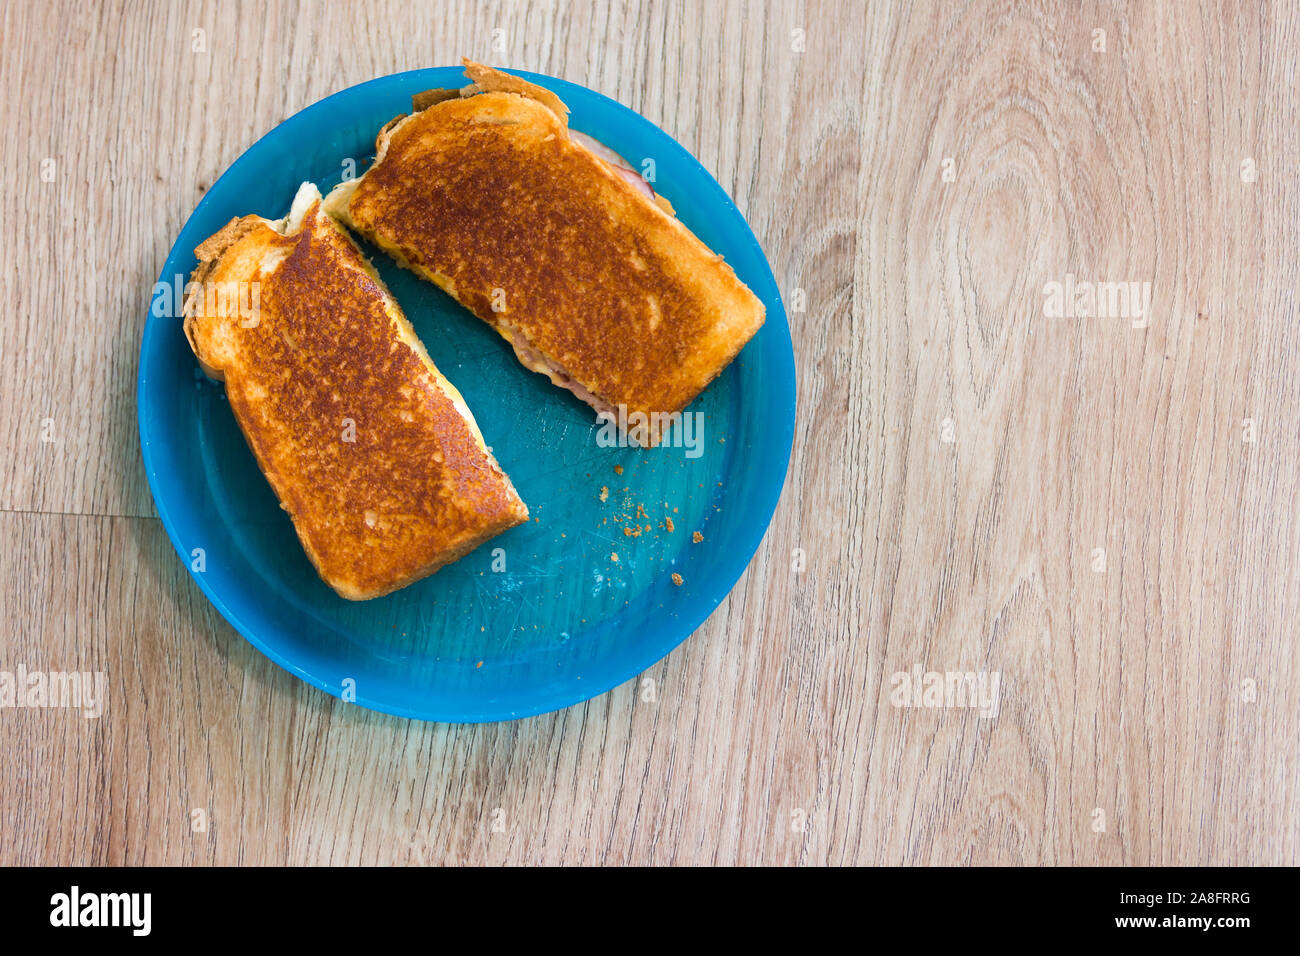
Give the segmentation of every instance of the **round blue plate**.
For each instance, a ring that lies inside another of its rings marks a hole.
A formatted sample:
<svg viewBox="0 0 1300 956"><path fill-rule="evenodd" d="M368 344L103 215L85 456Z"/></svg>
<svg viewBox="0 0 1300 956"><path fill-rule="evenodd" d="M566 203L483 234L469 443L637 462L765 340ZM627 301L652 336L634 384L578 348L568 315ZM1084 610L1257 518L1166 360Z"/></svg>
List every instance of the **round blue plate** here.
<svg viewBox="0 0 1300 956"><path fill-rule="evenodd" d="M432 576L385 598L358 604L341 599L317 577L238 429L220 386L204 379L182 333L179 294L196 263L192 249L236 215L284 216L300 183L313 180L325 193L345 175L367 169L379 127L409 109L412 93L467 83L459 67L412 71L376 79L330 96L283 122L244 153L201 200L169 255L155 291L142 343L138 386L139 420L144 462L160 518L195 580L229 622L266 656L310 684L369 708L409 717L458 722L505 720L556 710L603 693L656 663L698 627L729 592L756 551L778 500L791 451L795 410L795 374L790 334L776 284L758 242L722 188L684 148L641 116L602 95L546 75L518 74L557 93L571 109L571 127L598 138L640 168L653 158L656 189L673 203L681 220L727 261L767 307L766 323L737 359L687 410L701 415L701 438L690 447L601 447L592 409L522 366L500 336L438 290L363 244L440 369L462 393L489 444L535 517Z"/></svg>

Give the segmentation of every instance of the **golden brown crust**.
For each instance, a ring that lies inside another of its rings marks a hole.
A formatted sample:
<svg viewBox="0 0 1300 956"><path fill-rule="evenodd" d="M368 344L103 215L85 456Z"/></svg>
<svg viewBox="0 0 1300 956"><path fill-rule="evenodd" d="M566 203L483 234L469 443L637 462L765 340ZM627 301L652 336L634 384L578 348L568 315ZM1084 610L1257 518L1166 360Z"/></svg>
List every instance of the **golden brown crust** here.
<svg viewBox="0 0 1300 956"><path fill-rule="evenodd" d="M381 128L376 140L377 144L387 137L390 132L407 117L408 114L401 114L391 120Z"/></svg>
<svg viewBox="0 0 1300 956"><path fill-rule="evenodd" d="M531 91L496 90L438 103L408 118L381 137L379 160L358 182L342 214L347 223L425 277L437 283L505 336L517 329L532 350L595 396L594 407L626 405L629 413L679 412L729 363L764 321L764 307L727 265L666 210L647 197L604 161L569 138L562 113L532 92L538 88L518 80ZM477 86L513 87L504 74L469 71Z"/></svg>
<svg viewBox="0 0 1300 956"><path fill-rule="evenodd" d="M290 515L302 544L324 580L346 599L366 599L389 593L460 557L490 537L527 519L527 510L489 452L455 392L434 369L397 306L348 237L314 203L298 231L285 236L257 216L234 221L199 247L204 256L194 276L209 289L227 286L227 300L199 291L192 296L185 331L199 360L224 378L231 409L271 486Z"/></svg>
<svg viewBox="0 0 1300 956"><path fill-rule="evenodd" d="M562 125L567 126L569 111L567 107L557 95L543 87L528 82L520 78L462 58L466 74L473 82L459 92L462 97L468 97L484 92L499 92L510 93L526 97L541 103L551 110Z"/></svg>
<svg viewBox="0 0 1300 956"><path fill-rule="evenodd" d="M194 251L201 264L216 260L232 245L263 222L262 218L257 216L246 216L241 218L232 218L224 227L201 243Z"/></svg>
<svg viewBox="0 0 1300 956"><path fill-rule="evenodd" d="M412 100L412 112L418 112L445 100L461 97L461 89L432 89L413 95Z"/></svg>

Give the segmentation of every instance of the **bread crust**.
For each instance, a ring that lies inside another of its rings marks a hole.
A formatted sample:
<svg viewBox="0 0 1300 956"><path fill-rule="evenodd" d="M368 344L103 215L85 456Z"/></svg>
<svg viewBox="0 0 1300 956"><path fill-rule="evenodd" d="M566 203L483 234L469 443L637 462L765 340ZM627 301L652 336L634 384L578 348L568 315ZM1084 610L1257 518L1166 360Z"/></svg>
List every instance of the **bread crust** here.
<svg viewBox="0 0 1300 956"><path fill-rule="evenodd" d="M458 392L438 373L398 306L350 238L322 212L317 198L295 229L254 216L233 220L196 249L195 288L186 304L185 333L203 368L224 382L230 407L263 472L291 519L306 553L324 581L346 599L363 600L388 594L443 567L498 533L527 520L527 509L491 454ZM258 286L256 314L247 309L253 282ZM227 288L224 300L211 290Z"/></svg>
<svg viewBox="0 0 1300 956"><path fill-rule="evenodd" d="M726 264L663 206L629 183L624 174L568 137L568 110L555 94L520 79L467 61L467 73L474 82L458 100L444 97L384 128L377 138L377 161L360 179L330 199L330 211L420 275L434 282L517 346L522 335L530 356L540 356L553 380L579 384L579 393L598 409L621 406L648 416L679 412L722 371L764 322L764 306Z"/></svg>

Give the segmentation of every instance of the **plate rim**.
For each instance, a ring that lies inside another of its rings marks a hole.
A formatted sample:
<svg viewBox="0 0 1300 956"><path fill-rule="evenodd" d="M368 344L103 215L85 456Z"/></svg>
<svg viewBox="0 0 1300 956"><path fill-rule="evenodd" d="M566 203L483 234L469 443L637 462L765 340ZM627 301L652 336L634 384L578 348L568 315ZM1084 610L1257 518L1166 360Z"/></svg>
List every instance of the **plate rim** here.
<svg viewBox="0 0 1300 956"><path fill-rule="evenodd" d="M598 681L537 702L526 708L448 715L435 705L420 710L359 694L349 702L374 711L408 719L457 724L506 722L561 711L599 697L635 678L673 652L695 633L729 596L760 550L788 478L797 418L797 372L787 314L771 264L752 228L725 189L692 152L647 117L606 95L558 77L508 68L506 72L537 83L563 97L566 87L591 96L654 127L679 149L685 161L717 186L727 209L743 223L763 273L774 294L777 310L768 309L763 328L779 332L773 351L779 359L780 378L788 383L787 410L780 423L781 432L773 440L782 460L771 465L775 477L762 483L750 505L751 517L740 537L744 545L721 557L711 577L712 584L678 616L648 621L641 626L652 630L646 653L630 660L627 676ZM169 283L169 266L189 225L211 204L221 184L250 152L291 124L303 123L316 114L328 111L334 101L375 85L396 83L426 74L453 71L463 74L462 66L420 68L384 75L338 90L285 118L240 152L205 193L188 216L167 253L146 312L137 365L137 425L144 466L154 508L186 572L224 619L254 648L286 672L340 700L344 690L326 682L263 640L190 564L189 553L182 545L169 499L158 491L159 471L146 433L148 380L145 352L155 337L154 323L165 321L152 310L158 286Z"/></svg>

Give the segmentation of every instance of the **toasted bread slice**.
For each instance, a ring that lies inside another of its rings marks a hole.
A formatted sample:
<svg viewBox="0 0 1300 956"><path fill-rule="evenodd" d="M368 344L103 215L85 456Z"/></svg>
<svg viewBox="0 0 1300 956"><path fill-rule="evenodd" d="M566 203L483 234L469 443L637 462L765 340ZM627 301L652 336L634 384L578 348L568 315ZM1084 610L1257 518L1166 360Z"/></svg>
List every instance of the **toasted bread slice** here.
<svg viewBox="0 0 1300 956"><path fill-rule="evenodd" d="M339 185L326 200L326 210L422 276L433 281L504 336L527 367L543 373L602 412L623 406L629 420L679 412L724 369L764 322L764 306L723 261L686 228L625 163L568 128L567 109L555 94L513 76L465 61L472 83L456 98L441 90L415 97L422 110L385 126L377 140L377 160L361 178ZM653 426L640 444L653 444L659 436Z"/></svg>
<svg viewBox="0 0 1300 956"><path fill-rule="evenodd" d="M526 520L528 511L488 449L459 392L438 372L394 299L354 243L322 210L316 187L304 183L288 217L275 223L254 215L234 220L196 249L199 262L186 306L185 333L205 372L224 383L229 404L261 468L293 523L304 549L325 582L345 598L359 600L382 596L435 571L498 533Z"/></svg>

